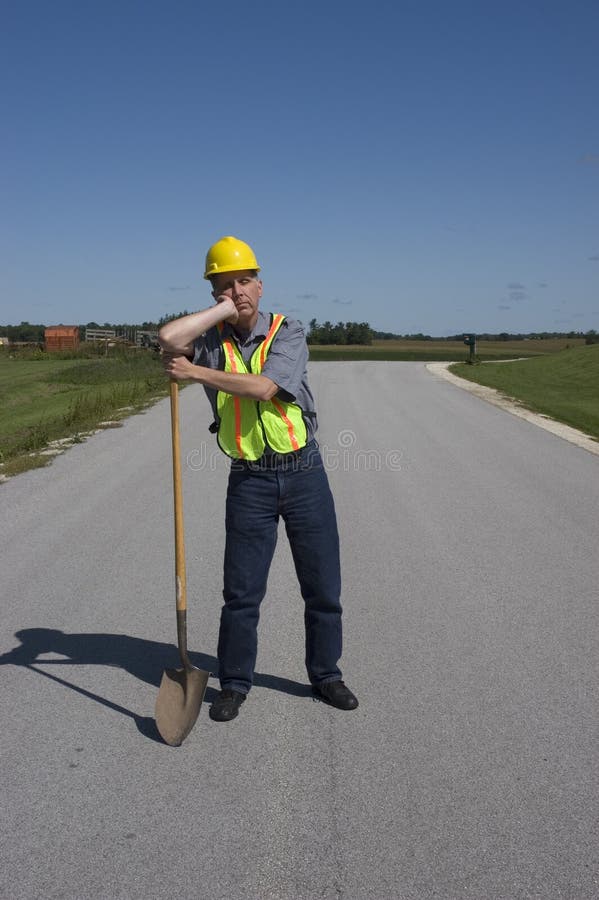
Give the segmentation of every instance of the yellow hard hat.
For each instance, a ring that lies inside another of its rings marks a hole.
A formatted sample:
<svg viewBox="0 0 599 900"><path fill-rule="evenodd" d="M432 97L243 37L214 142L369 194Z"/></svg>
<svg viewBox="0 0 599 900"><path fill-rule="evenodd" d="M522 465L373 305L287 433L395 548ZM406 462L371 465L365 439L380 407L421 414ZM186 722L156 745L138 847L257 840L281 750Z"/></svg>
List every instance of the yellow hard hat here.
<svg viewBox="0 0 599 900"><path fill-rule="evenodd" d="M243 270L251 270L260 271L254 252L248 244L232 236L227 236L222 238L210 247L207 253L204 278L208 279L223 272Z"/></svg>

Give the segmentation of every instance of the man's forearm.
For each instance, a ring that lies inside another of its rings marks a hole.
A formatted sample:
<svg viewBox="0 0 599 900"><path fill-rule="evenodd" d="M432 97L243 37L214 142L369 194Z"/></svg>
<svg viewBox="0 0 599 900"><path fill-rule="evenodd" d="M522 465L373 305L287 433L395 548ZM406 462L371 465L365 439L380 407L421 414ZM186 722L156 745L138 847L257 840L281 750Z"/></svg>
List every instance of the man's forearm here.
<svg viewBox="0 0 599 900"><path fill-rule="evenodd" d="M259 374L243 373L230 373L201 366L193 366L197 371L195 375L195 380L204 385L236 396L247 397L257 400L271 400L279 390L277 384L267 377Z"/></svg>
<svg viewBox="0 0 599 900"><path fill-rule="evenodd" d="M183 354L173 354L169 350L163 354L163 364L167 375L171 378L178 381L193 381L220 391L241 397L246 397L263 401L272 399L279 390L278 385L268 377L260 374L225 372L220 370L194 364Z"/></svg>
<svg viewBox="0 0 599 900"><path fill-rule="evenodd" d="M159 341L162 349L170 353L181 353L185 355L189 354L195 340L207 330L231 316L236 311L233 302L229 301L215 304L211 307L166 323L159 331Z"/></svg>

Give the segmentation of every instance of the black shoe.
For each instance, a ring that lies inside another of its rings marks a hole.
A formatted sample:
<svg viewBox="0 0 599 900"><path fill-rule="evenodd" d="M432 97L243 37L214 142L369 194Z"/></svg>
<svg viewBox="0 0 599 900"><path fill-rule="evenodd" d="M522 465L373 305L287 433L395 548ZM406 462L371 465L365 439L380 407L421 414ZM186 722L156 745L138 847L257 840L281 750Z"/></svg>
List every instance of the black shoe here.
<svg viewBox="0 0 599 900"><path fill-rule="evenodd" d="M315 694L319 699L323 699L331 705L339 709L346 710L352 710L358 707L358 701L354 694L347 687L342 680L339 680L312 686Z"/></svg>
<svg viewBox="0 0 599 900"><path fill-rule="evenodd" d="M238 716L239 708L246 698L246 694L230 689L223 689L218 695L211 705L209 712L210 718L216 721L230 721Z"/></svg>

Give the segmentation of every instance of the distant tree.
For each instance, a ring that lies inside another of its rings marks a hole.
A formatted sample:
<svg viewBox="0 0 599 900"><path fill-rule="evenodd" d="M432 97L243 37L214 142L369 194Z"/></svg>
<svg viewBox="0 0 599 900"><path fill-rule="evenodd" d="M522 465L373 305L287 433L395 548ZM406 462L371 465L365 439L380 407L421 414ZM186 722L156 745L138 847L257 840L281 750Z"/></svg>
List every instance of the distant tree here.
<svg viewBox="0 0 599 900"><path fill-rule="evenodd" d="M1 333L7 336L11 342L21 342L40 343L44 340L45 325L41 324L31 324L28 322L21 322L21 324L16 326L0 326Z"/></svg>
<svg viewBox="0 0 599 900"><path fill-rule="evenodd" d="M163 325L170 321L189 315L189 311L185 310L177 313L167 314L161 317L157 323L158 327Z"/></svg>
<svg viewBox="0 0 599 900"><path fill-rule="evenodd" d="M330 343L335 344L341 345L349 343L345 324L342 322L338 322L337 325L332 328L332 334Z"/></svg>
<svg viewBox="0 0 599 900"><path fill-rule="evenodd" d="M346 325L346 340L348 344L370 345L372 343L373 333L368 323L362 322L363 323L349 322Z"/></svg>
<svg viewBox="0 0 599 900"><path fill-rule="evenodd" d="M374 330L372 332L372 336L374 340L398 340L402 339L402 335L390 332L386 332Z"/></svg>
<svg viewBox="0 0 599 900"><path fill-rule="evenodd" d="M309 344L332 344L336 345L353 344L372 344L373 332L368 323L339 322L334 326L328 320L321 325L317 323L316 319L312 319L309 324L309 330L307 338Z"/></svg>
<svg viewBox="0 0 599 900"><path fill-rule="evenodd" d="M327 320L321 327L321 332L320 343L325 344L329 344L333 343L333 336L334 332L332 323Z"/></svg>

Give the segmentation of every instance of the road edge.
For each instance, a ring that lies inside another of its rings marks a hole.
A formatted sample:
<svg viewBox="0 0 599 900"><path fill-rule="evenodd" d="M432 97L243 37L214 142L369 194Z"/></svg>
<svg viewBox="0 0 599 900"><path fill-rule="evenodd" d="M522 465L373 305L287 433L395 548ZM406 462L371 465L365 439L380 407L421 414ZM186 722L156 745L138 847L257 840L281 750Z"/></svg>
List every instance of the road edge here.
<svg viewBox="0 0 599 900"><path fill-rule="evenodd" d="M426 369L434 375L443 379L489 403L490 403L590 452L599 456L599 443L588 435L563 423L557 421L549 417L532 411L526 408L518 401L501 393L496 389L463 379L449 371L449 367L455 362L431 362L426 364Z"/></svg>

